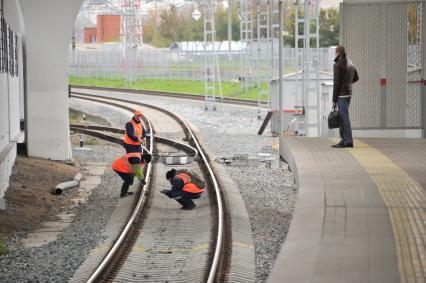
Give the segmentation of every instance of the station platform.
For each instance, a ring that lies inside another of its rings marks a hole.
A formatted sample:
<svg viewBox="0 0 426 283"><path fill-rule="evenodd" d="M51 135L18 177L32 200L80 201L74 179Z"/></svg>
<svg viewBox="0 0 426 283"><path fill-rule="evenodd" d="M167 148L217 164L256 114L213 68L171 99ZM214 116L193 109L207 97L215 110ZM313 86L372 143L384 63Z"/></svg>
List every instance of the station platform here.
<svg viewBox="0 0 426 283"><path fill-rule="evenodd" d="M287 238L281 249L267 282L327 282L364 282L384 283L399 282L426 282L426 139L358 139L354 141L354 148L337 149L330 146L338 141L322 138L307 138L291 137L281 139L281 153L294 173L299 190L296 208Z"/></svg>

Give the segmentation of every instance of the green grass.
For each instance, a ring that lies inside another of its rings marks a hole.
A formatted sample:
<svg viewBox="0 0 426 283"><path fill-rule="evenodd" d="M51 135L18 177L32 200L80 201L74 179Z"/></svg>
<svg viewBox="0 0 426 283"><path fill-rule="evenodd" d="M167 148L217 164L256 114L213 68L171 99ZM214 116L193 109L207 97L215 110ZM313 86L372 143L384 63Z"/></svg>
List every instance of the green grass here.
<svg viewBox="0 0 426 283"><path fill-rule="evenodd" d="M1 240L0 241L0 256L2 256L8 254L8 249L5 243Z"/></svg>
<svg viewBox="0 0 426 283"><path fill-rule="evenodd" d="M84 123L83 116L83 114L86 114L86 123L104 126L111 126L111 125L107 120L102 117L91 115L78 110L73 109L69 109L69 123L72 124L80 124Z"/></svg>
<svg viewBox="0 0 426 283"><path fill-rule="evenodd" d="M125 80L120 78L112 79L108 79L80 78L71 76L69 79L69 83L73 85L92 86L120 88L127 88L147 90L183 93L199 95L204 95L204 81L174 80L148 79L138 80L130 86L126 86ZM243 99L257 100L257 87L248 88L247 91L242 90L239 83L235 82L222 82L222 92L224 97L240 98ZM261 100L267 100L267 85L263 83L261 87L262 91ZM218 90L215 95L219 95Z"/></svg>
<svg viewBox="0 0 426 283"><path fill-rule="evenodd" d="M99 143L98 139L97 139L93 137L89 137L83 142L87 145L98 145Z"/></svg>

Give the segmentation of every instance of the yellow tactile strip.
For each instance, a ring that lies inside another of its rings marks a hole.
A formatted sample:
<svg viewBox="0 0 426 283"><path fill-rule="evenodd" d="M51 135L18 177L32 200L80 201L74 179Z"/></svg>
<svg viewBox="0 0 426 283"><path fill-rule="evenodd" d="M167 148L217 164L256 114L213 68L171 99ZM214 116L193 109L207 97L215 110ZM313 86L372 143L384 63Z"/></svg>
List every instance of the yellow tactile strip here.
<svg viewBox="0 0 426 283"><path fill-rule="evenodd" d="M347 149L373 179L379 190L388 209L394 235L398 260L400 278L402 283L421 282L426 282L426 195L424 189L409 175L378 150L358 140L356 140L354 149Z"/></svg>

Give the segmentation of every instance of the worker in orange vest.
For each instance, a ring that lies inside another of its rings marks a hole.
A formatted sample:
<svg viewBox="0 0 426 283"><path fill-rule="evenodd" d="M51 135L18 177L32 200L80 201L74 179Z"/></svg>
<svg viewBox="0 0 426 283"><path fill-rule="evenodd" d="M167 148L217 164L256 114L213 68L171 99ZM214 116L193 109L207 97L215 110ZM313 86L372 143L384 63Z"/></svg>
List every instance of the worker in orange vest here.
<svg viewBox="0 0 426 283"><path fill-rule="evenodd" d="M190 174L183 172L178 172L174 169L172 169L166 173L166 179L169 180L172 186L171 190L165 190L159 191L170 198L175 199L178 203L182 205L181 209L188 210L193 210L196 206L192 199L196 199L200 198L202 193L203 193L203 189L200 188L192 182Z"/></svg>
<svg viewBox="0 0 426 283"><path fill-rule="evenodd" d="M124 197L128 195L132 195L132 192L128 192L129 186L133 184L135 174L144 186L145 182L145 177L143 172L142 167L144 163L149 163L153 157L150 154L146 153L141 154L140 152L135 152L133 153L129 153L116 159L112 165L112 169L122 178L124 182L122 186L121 191L120 197Z"/></svg>
<svg viewBox="0 0 426 283"><path fill-rule="evenodd" d="M123 137L123 143L126 153L137 152L142 152L141 144L145 137L146 133L141 121L142 113L141 111L135 111L133 116L131 120L125 124L125 133Z"/></svg>

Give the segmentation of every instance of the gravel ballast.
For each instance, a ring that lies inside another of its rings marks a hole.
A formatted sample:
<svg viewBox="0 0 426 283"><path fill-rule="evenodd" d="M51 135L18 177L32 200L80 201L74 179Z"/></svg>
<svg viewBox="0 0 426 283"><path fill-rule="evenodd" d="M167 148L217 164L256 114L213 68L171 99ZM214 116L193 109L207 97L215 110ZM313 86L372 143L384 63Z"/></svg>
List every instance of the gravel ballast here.
<svg viewBox="0 0 426 283"><path fill-rule="evenodd" d="M109 217L116 205L118 198L120 183L113 171L107 169L102 177L102 181L98 189L93 191L87 202L75 207L72 212L76 214L73 223L62 232L56 240L40 247L25 249L21 247L6 256L0 257L0 282L65 282L70 278L92 248L96 247L103 240L102 230L108 221ZM116 156L117 147L113 146L91 146L92 151L74 152L74 156L77 161L83 165L87 161L94 161L110 163L112 158Z"/></svg>
<svg viewBox="0 0 426 283"><path fill-rule="evenodd" d="M219 107L218 111L205 111L203 103L193 101L120 93L107 93L99 91L99 95L113 95L121 98L133 100L165 108L174 112L189 121L198 128L209 150L218 157L231 157L235 154L246 154L255 157L260 153L272 153L275 158L272 168L267 168L263 162L260 167L238 166L227 166L228 171L238 187L247 207L254 236L256 256L256 282L265 282L275 259L286 236L294 208L297 191L294 187L294 176L287 170L287 166L281 162L281 167L278 167L278 151L271 146L278 144L278 138L272 137L268 126L263 136L258 136L257 133L262 121L257 119L257 109L247 107L223 105ZM83 111L93 111L100 115L106 115L107 108L90 106L85 103ZM78 102L72 102L73 107L78 105L73 104Z"/></svg>
<svg viewBox="0 0 426 283"><path fill-rule="evenodd" d="M245 154L256 157L260 153L274 153L275 161L271 169L263 163L259 167L239 166L227 166L228 171L239 188L248 210L255 242L256 258L256 282L265 282L286 235L293 211L297 192L293 184L293 177L284 164L278 168L278 153L273 147L279 140L272 137L268 129L263 137L256 134L262 122L257 119L257 110L253 108L223 105L223 110L215 111L205 111L202 103L185 100L126 94L115 94L119 97L132 99L166 108L185 118L198 128L209 150L218 157ZM108 164L99 188L90 195L88 202L74 208L72 212L76 214L73 223L65 229L58 239L41 247L25 249L20 247L5 256L0 257L0 282L66 282L85 259L89 251L101 243L104 238L103 230L117 203L121 182L114 172L109 169L109 164L123 151L121 147L98 145L91 145L92 151L74 151L73 155L76 161L82 164L95 161ZM107 119L113 127L122 127L132 115L126 115L121 111L112 110L108 107L73 99L70 102L70 107Z"/></svg>

